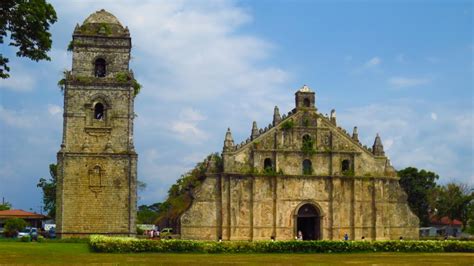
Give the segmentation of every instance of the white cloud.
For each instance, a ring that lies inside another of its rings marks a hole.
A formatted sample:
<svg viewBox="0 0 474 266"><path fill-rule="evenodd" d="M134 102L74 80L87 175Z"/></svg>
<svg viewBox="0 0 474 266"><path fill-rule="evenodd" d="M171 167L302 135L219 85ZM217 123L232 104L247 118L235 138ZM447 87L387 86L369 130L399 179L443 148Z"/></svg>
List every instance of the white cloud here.
<svg viewBox="0 0 474 266"><path fill-rule="evenodd" d="M439 118L438 117L436 113L432 112L430 115L431 119L435 121Z"/></svg>
<svg viewBox="0 0 474 266"><path fill-rule="evenodd" d="M416 101L401 101L382 104L374 104L367 106L345 110L338 112L338 121L345 129L357 125L359 129L359 138L363 144L372 145L376 133L379 132L387 155L396 168L400 169L410 166L432 170L439 174L442 178L441 183L453 177L460 182L468 182L474 169L472 163L472 148L472 136L474 121L468 110L461 110L446 106L438 106L439 109L427 116L425 110L432 107L427 103ZM432 123L435 116L437 123ZM444 116L437 116L441 112Z"/></svg>
<svg viewBox="0 0 474 266"><path fill-rule="evenodd" d="M48 111L51 116L55 116L62 113L63 109L60 106L52 104L48 104L48 108L47 106Z"/></svg>
<svg viewBox="0 0 474 266"><path fill-rule="evenodd" d="M274 66L266 66L258 63L268 58L273 50L273 44L255 36L238 32L240 27L253 21L251 15L244 9L239 7L232 1L208 1L204 2L186 1L119 1L121 2L107 2L106 9L116 15L122 24L129 27L134 47L133 53L134 61L147 68L135 72L144 86L143 95L155 99L179 102L213 101L226 94L238 90L243 95L257 87L265 92L269 92L288 80L288 74L284 70ZM93 1L83 1L79 3L70 4L58 3L61 12L69 14L79 22L83 21L85 17L77 17L77 13L84 15L104 7L104 4ZM159 90L149 88L156 88L159 84Z"/></svg>
<svg viewBox="0 0 474 266"><path fill-rule="evenodd" d="M417 78L399 77L393 77L389 79L388 78L388 83L393 86L399 88L411 87L429 84L431 81L431 79L425 78Z"/></svg>
<svg viewBox="0 0 474 266"><path fill-rule="evenodd" d="M180 112L179 117L180 119L176 121L173 121L170 129L175 137L187 143L200 143L208 138L208 134L198 127L198 122L207 119L198 111L190 108L186 108Z"/></svg>
<svg viewBox="0 0 474 266"><path fill-rule="evenodd" d="M376 56L369 59L369 60L354 68L351 72L353 74L359 74L368 72L377 73L381 73L382 71L380 67L382 60L380 57ZM346 61L346 63L348 62L350 61Z"/></svg>
<svg viewBox="0 0 474 266"><path fill-rule="evenodd" d="M31 116L23 111L9 110L0 105L0 121L9 127L20 128L32 128L37 118L36 116Z"/></svg>
<svg viewBox="0 0 474 266"><path fill-rule="evenodd" d="M206 120L206 117L202 115L199 111L192 108L186 108L181 111L180 116L179 114L180 119L187 121L199 121Z"/></svg>
<svg viewBox="0 0 474 266"><path fill-rule="evenodd" d="M0 85L0 90L3 89L18 92L27 92L32 91L35 85L36 79L33 73L27 70L21 65L17 63L11 63L10 66L11 69L9 78L1 80Z"/></svg>
<svg viewBox="0 0 474 266"><path fill-rule="evenodd" d="M365 67L368 68L372 68L377 66L381 64L382 60L378 57L374 57L372 58L368 61L365 63Z"/></svg>

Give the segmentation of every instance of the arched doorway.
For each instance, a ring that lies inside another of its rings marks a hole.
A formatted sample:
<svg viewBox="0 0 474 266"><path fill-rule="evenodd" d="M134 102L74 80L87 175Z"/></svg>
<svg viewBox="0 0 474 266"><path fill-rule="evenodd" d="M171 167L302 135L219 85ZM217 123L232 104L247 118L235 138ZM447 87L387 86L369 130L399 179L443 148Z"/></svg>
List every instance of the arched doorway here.
<svg viewBox="0 0 474 266"><path fill-rule="evenodd" d="M317 208L313 205L309 203L303 205L298 209L296 219L296 232L301 231L303 235L303 240L316 240L321 239L320 224L320 213Z"/></svg>

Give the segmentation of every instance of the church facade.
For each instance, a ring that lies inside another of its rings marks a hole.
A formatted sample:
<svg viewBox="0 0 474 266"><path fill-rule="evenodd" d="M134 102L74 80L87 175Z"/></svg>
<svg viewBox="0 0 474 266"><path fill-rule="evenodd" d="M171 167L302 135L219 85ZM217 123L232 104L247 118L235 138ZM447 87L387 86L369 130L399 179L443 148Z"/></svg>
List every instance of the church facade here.
<svg viewBox="0 0 474 266"><path fill-rule="evenodd" d="M381 139L377 134L372 148L364 147L359 140L356 126L351 135L337 125L335 110L329 117L318 113L315 103L315 93L305 86L295 93L295 108L286 115L281 116L276 106L274 112L273 123L260 130L254 121L250 138L239 144L234 144L230 128L226 133L222 155L222 167L210 166L206 177L201 186L195 189L193 202L189 209L183 213L180 219L181 237L185 239L221 240L292 240L301 232L305 240L325 239L330 240L343 239L345 234L352 240L364 239L373 240L396 239L418 239L419 220L411 211L407 203L407 196L400 186L396 172L385 155Z"/></svg>
<svg viewBox="0 0 474 266"><path fill-rule="evenodd" d="M76 26L70 46L73 55L72 70L65 72L65 78L61 81L64 91L64 107L63 136L61 148L57 155L58 168L57 177L56 221L58 238L85 237L91 234L103 234L128 236L136 234L136 203L137 155L134 149L133 138L134 100L135 94L133 73L129 68L131 40L128 28L122 26L116 17L104 10L100 10L90 15L83 24Z"/></svg>

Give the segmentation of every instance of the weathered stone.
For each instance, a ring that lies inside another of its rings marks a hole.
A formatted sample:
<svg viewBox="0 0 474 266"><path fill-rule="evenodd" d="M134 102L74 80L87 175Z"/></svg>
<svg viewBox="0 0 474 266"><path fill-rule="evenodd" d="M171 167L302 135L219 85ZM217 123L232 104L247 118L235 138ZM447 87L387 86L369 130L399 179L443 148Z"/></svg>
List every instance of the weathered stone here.
<svg viewBox="0 0 474 266"><path fill-rule="evenodd" d="M407 204L407 196L399 185L395 170L381 151L381 139L376 142L377 154L373 154L370 150L359 145L357 131L355 136L351 136L336 126L335 111L329 119L316 112L314 93L306 86L296 93L296 110L287 117L283 116L281 122L257 137L254 133L250 145L244 145L233 151L223 151L223 171L208 175L201 186L195 189L195 198L191 206L181 217L181 234L184 239L231 240L268 240L274 237L278 240L294 239L298 230L302 230L305 239L342 239L347 232L350 239L359 239L363 237L374 240L397 239L401 236L405 239L418 239L418 218L412 213ZM265 167L271 167L269 172Z"/></svg>
<svg viewBox="0 0 474 266"><path fill-rule="evenodd" d="M76 27L73 37L74 44L72 70L67 76L64 92L64 108L63 143L57 155L58 165L56 224L58 236L62 238L73 237L83 237L93 234L136 235L136 200L137 156L133 147L134 90L128 78L133 76L129 69L131 42L129 34L112 14L102 10L91 15L80 27Z"/></svg>

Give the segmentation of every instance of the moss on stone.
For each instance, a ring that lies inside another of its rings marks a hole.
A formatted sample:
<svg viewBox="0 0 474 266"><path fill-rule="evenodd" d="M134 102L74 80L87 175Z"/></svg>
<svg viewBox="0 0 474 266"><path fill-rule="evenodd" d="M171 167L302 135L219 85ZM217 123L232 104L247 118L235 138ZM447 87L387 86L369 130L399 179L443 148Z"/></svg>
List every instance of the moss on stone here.
<svg viewBox="0 0 474 266"><path fill-rule="evenodd" d="M281 125L281 129L286 131L287 130L291 130L294 126L294 122L291 118L290 120L288 120L282 123Z"/></svg>

